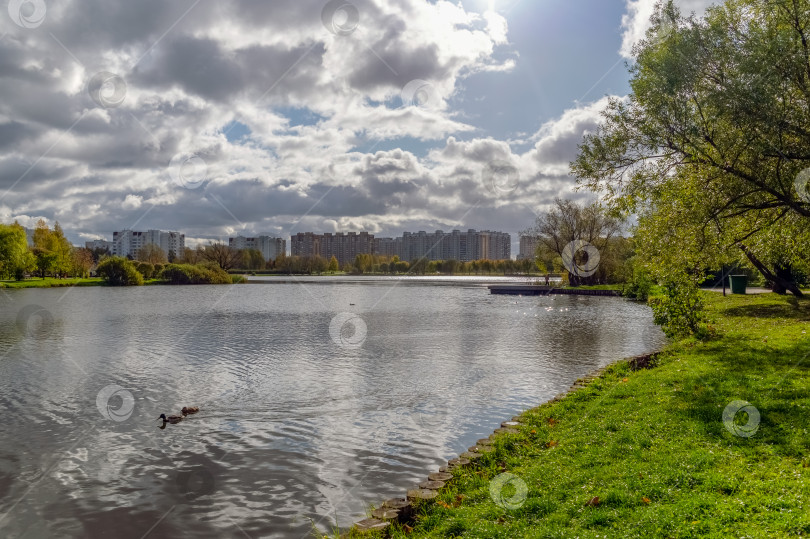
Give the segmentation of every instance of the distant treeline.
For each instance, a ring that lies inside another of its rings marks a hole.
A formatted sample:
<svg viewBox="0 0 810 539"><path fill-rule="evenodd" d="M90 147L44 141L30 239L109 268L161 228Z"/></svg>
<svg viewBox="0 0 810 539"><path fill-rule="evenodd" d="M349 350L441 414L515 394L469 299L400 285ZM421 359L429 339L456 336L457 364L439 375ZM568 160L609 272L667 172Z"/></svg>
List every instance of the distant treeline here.
<svg viewBox="0 0 810 539"><path fill-rule="evenodd" d="M500 274L505 275L524 274L538 271L533 260L481 260L466 262L455 260L433 261L424 258L411 261L400 260L398 256L391 257L378 255L362 254L356 256L353 262L345 264L341 267L334 256L328 259L318 256L288 256L280 257L270 263L263 273L278 274L300 274L313 275L342 272L358 275L363 274L408 274L485 275Z"/></svg>

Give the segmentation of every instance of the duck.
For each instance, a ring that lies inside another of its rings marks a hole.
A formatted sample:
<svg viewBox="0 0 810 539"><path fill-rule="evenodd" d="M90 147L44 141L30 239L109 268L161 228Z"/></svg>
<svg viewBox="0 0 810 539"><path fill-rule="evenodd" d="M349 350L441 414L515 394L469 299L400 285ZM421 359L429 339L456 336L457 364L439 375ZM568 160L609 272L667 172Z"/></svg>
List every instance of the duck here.
<svg viewBox="0 0 810 539"><path fill-rule="evenodd" d="M176 424L183 420L183 416L172 415L166 416L165 414L161 414L158 419L162 419L164 421L164 425L167 422L172 424Z"/></svg>
<svg viewBox="0 0 810 539"><path fill-rule="evenodd" d="M184 416L190 414L194 414L198 412L199 412L199 407L194 406L196 407L183 407L181 411Z"/></svg>

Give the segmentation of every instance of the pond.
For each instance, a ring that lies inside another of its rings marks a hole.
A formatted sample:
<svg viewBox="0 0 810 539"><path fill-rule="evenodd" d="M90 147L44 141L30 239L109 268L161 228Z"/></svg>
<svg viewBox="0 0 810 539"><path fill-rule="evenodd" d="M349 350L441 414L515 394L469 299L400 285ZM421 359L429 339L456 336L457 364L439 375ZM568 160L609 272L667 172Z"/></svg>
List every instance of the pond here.
<svg viewBox="0 0 810 539"><path fill-rule="evenodd" d="M563 296L533 297L492 296L478 278L413 279L324 277L279 277L233 286L37 289L0 291L0 534L6 537L84 536L149 537L190 536L311 537L313 530L327 531L363 518L368 505L399 495L515 414L563 392L577 378L614 360L658 349L665 341L647 306L619 298ZM160 413L177 414L183 406L200 406L200 412L161 430Z"/></svg>

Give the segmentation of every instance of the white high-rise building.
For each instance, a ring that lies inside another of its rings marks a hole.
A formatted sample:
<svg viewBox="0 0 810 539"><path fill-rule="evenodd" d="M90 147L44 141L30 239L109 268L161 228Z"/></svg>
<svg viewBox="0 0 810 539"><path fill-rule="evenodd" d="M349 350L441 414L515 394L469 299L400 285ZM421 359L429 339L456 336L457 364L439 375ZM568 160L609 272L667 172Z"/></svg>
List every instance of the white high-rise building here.
<svg viewBox="0 0 810 539"><path fill-rule="evenodd" d="M165 232L158 230L149 230L145 232L141 231L124 230L114 232L113 236L111 253L116 256L126 256L136 257L139 250L143 247L149 244L153 244L159 247L168 258L172 252L173 257L182 256L185 246L185 239L184 235L174 231Z"/></svg>

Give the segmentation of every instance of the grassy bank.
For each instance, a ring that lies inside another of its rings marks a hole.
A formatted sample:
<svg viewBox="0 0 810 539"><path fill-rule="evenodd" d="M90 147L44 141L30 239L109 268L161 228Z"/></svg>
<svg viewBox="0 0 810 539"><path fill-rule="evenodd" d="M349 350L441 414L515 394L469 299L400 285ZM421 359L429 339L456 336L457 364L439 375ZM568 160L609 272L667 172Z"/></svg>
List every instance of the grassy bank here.
<svg viewBox="0 0 810 539"><path fill-rule="evenodd" d="M76 278L58 279L50 277L43 278L33 278L20 281L8 280L0 281L0 288L47 288L58 287L81 286L95 286L104 284L101 278Z"/></svg>
<svg viewBox="0 0 810 539"><path fill-rule="evenodd" d="M458 469L435 503L423 504L414 530L397 527L388 535L413 538L426 537L763 537L806 536L810 530L810 302L772 295L728 296L705 294L711 319L718 336L706 342L687 340L672 344L658 358L658 367L633 372L625 362L609 368L603 376L561 400L523 413L520 433L497 436L496 451L485 455L477 467ZM760 415L758 428L749 438L741 427L750 419L755 424L754 412L736 414L736 423L723 424L723 409L736 400L751 402ZM527 486L525 501L511 482L494 497L490 490L492 480L504 471L514 475ZM494 499L515 503L514 510Z"/></svg>
<svg viewBox="0 0 810 539"><path fill-rule="evenodd" d="M21 281L7 280L0 281L0 288L10 288L14 289L31 288L49 288L60 287L83 286L107 286L102 278L75 278L57 279L48 277L44 279L36 278ZM143 285L152 285L167 284L166 281L155 279L145 279ZM245 282L241 280L237 282Z"/></svg>

